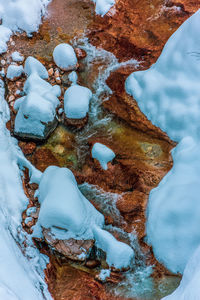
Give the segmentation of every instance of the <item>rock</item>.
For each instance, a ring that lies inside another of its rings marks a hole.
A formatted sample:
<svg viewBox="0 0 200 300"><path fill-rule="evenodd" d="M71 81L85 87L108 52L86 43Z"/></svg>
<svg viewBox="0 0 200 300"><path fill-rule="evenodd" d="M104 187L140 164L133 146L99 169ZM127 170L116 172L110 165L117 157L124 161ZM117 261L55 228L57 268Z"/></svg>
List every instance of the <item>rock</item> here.
<svg viewBox="0 0 200 300"><path fill-rule="evenodd" d="M74 50L78 59L80 59L80 60L85 58L87 55L86 51L82 50L84 49L79 48L75 48Z"/></svg>
<svg viewBox="0 0 200 300"><path fill-rule="evenodd" d="M54 72L53 68L51 68L48 70L48 74L50 77L53 76Z"/></svg>
<svg viewBox="0 0 200 300"><path fill-rule="evenodd" d="M80 130L81 129L87 124L88 120L88 114L85 118L81 119L70 119L65 116L64 117L64 124L67 126L71 126L76 128Z"/></svg>
<svg viewBox="0 0 200 300"><path fill-rule="evenodd" d="M93 269L91 268L95 268L100 265L100 261L96 260L88 260L85 265L87 267Z"/></svg>
<svg viewBox="0 0 200 300"><path fill-rule="evenodd" d="M22 151L25 155L29 155L33 153L34 152L36 148L36 144L33 142L27 142L29 143L25 142L19 142L19 145L22 150Z"/></svg>
<svg viewBox="0 0 200 300"><path fill-rule="evenodd" d="M14 101L15 100L15 96L14 95L10 95L8 99L8 103L10 103Z"/></svg>
<svg viewBox="0 0 200 300"><path fill-rule="evenodd" d="M72 239L66 240L59 240L54 238L51 233L49 229L44 229L43 227L43 234L44 238L48 245L52 247L57 251L66 257L66 258L77 261L84 261L89 257L91 250L92 249L94 245L94 241L92 240L77 240L70 238Z"/></svg>

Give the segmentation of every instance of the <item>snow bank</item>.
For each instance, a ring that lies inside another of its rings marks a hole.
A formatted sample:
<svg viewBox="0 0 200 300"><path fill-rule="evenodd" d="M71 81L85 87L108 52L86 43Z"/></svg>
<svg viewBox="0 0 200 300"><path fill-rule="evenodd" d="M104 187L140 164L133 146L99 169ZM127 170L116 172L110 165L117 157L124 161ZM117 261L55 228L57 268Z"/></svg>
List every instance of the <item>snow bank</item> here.
<svg viewBox="0 0 200 300"><path fill-rule="evenodd" d="M163 300L199 300L200 298L200 287L199 283L200 273L200 247L198 247L198 248L188 262L186 267L184 271L183 277L181 281L180 285L172 294L168 296L163 298Z"/></svg>
<svg viewBox="0 0 200 300"><path fill-rule="evenodd" d="M20 65L20 66L12 64L10 65L9 66L7 70L7 74L6 77L11 80L17 79L18 78L22 75L24 71L23 66Z"/></svg>
<svg viewBox="0 0 200 300"><path fill-rule="evenodd" d="M77 58L75 52L71 45L64 43L63 43L56 46L53 52L53 58L56 65L63 70L67 71L71 70L76 69L77 61L78 63Z"/></svg>
<svg viewBox="0 0 200 300"><path fill-rule="evenodd" d="M44 278L43 269L45 268L47 260L35 247L29 235L22 229L21 222L21 214L28 204L28 200L24 193L21 180L21 173L18 166L25 166L29 168L32 179L36 178L39 180L41 173L34 168L24 157L17 145L17 141L11 137L9 132L6 128L6 123L9 119L9 109L4 98L3 82L0 80L0 166L0 228L0 258L1 262L0 275L0 299L5 300L34 300L51 299ZM26 242L26 248L23 247Z"/></svg>
<svg viewBox="0 0 200 300"><path fill-rule="evenodd" d="M95 7L96 14L103 16L102 17L106 14L107 14L111 7L115 4L115 0L93 0L94 4L95 2L96 8Z"/></svg>
<svg viewBox="0 0 200 300"><path fill-rule="evenodd" d="M92 94L91 90L85 87L75 84L74 84L66 90L64 97L64 111L67 118L74 119L81 119L86 117L89 110L89 106L91 98L92 98ZM74 80L77 78L71 78Z"/></svg>
<svg viewBox="0 0 200 300"><path fill-rule="evenodd" d="M111 161L115 158L115 154L111 149L104 145L100 143L95 143L92 149L91 154L92 152L92 157L98 160L101 166L104 170L107 170L107 163Z"/></svg>
<svg viewBox="0 0 200 300"><path fill-rule="evenodd" d="M102 249L106 254L106 259L109 266L113 266L120 269L128 266L134 256L132 248L125 244L118 241L109 233L101 228L104 226L104 216L96 210L94 206L85 198L78 188L74 175L68 168L61 168L54 166L50 166L45 171L42 176L39 186L38 197L41 206L37 223L34 229L33 237L42 237L42 228L51 229L51 233L56 239L66 240L72 238L79 240L86 240L95 239L98 247Z"/></svg>
<svg viewBox="0 0 200 300"><path fill-rule="evenodd" d="M200 233L199 229L200 225L200 203L199 199L200 191L200 179L199 175L200 171L200 158L199 154L200 142L195 140L191 137L185 137L172 152L174 164L171 170L160 183L158 187L153 190L150 194L147 212L147 233L148 241L153 247L154 253L157 259L163 263L169 269L174 272L183 272L184 269L187 262L197 247L200 243Z"/></svg>
<svg viewBox="0 0 200 300"><path fill-rule="evenodd" d="M57 97L60 96L60 87L56 86L51 86L49 83L42 79L48 77L48 73L44 67L39 61L32 57L28 57L25 63L25 72L29 76L24 86L24 91L27 95L23 97L16 100L14 107L18 112L17 113L15 121L15 133L23 137L36 138L46 138L50 132L54 129L57 123L56 114L56 109L60 102Z"/></svg>
<svg viewBox="0 0 200 300"><path fill-rule="evenodd" d="M199 32L200 16L200 11L189 18L170 38L166 44L157 62L149 70L135 72L129 76L126 82L126 91L136 99L141 110L153 124L159 127L168 134L171 139L179 141L184 137L188 135L194 135L199 136L200 128L200 84L200 72L198 59L200 56L199 50L200 38Z"/></svg>
<svg viewBox="0 0 200 300"><path fill-rule="evenodd" d="M16 1L10 0L0 0L0 18L2 21L2 25L0 25L0 53L4 52L8 49L6 44L10 37L12 32L21 31L25 31L29 36L33 32L38 30L39 25L41 21L41 17L44 15L46 6L51 1L47 0L14 0Z"/></svg>

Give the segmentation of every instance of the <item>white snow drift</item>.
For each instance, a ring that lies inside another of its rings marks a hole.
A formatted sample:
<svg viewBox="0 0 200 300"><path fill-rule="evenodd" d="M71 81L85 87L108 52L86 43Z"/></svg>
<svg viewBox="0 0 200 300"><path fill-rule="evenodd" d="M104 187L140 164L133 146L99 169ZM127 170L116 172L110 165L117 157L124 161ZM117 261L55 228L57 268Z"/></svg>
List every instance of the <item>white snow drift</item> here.
<svg viewBox="0 0 200 300"><path fill-rule="evenodd" d="M199 50L200 40L199 30L200 18L200 11L189 18L170 38L166 44L161 55L155 64L149 70L135 72L129 76L126 82L126 90L136 99L141 110L148 118L154 124L159 127L168 134L171 139L179 141L184 137L188 135L195 135L200 136L200 84L200 73L199 62L200 54Z"/></svg>
<svg viewBox="0 0 200 300"><path fill-rule="evenodd" d="M199 300L200 298L200 287L199 283L200 275L200 247L198 247L198 248L188 262L183 274L183 277L181 281L180 285L172 294L168 296L163 298L163 300Z"/></svg>
<svg viewBox="0 0 200 300"><path fill-rule="evenodd" d="M20 66L12 64L10 65L9 66L7 70L7 74L6 77L11 80L13 80L19 78L24 72L23 66L20 65Z"/></svg>
<svg viewBox="0 0 200 300"><path fill-rule="evenodd" d="M183 272L187 262L200 243L200 233L199 229L200 225L200 203L199 199L200 191L200 180L199 176L200 170L200 154L199 156L200 141L196 141L190 137L186 137L179 144L172 152L174 164L171 170L160 183L158 187L153 190L150 194L148 206L147 225L147 232L148 242L153 245L154 253L158 260L164 263L168 268L174 272Z"/></svg>
<svg viewBox="0 0 200 300"><path fill-rule="evenodd" d="M104 225L104 216L96 210L92 204L85 198L78 188L74 175L68 168L61 168L54 166L52 166L47 168L43 174L39 185L38 198L41 205L38 221L34 229L33 235L36 237L42 237L42 227L51 229L51 232L55 238L62 239L68 239L73 238L79 240L95 239L97 247L101 248L106 254L106 260L109 266L113 266L120 269L124 267L128 267L134 258L134 253L132 248L125 244L118 241L108 232L102 229Z"/></svg>
<svg viewBox="0 0 200 300"><path fill-rule="evenodd" d="M19 168L25 166L30 169L30 175L33 182L38 182L42 174L34 168L24 157L17 145L17 141L11 137L9 132L6 128L6 123L9 119L9 109L4 98L4 93L3 82L0 80L0 169L0 246L0 259L1 263L0 272L0 299L5 300L34 300L51 299L44 278L43 270L46 266L47 259L41 254L34 245L29 235L23 229L21 225L21 216L28 203L28 200L25 195L23 190L21 178L22 175ZM26 248L22 245L26 243Z"/></svg>
<svg viewBox="0 0 200 300"><path fill-rule="evenodd" d="M75 69L76 69L77 65L77 58L74 50L71 45L64 43L63 43L56 46L53 52L53 58L56 65L63 70L68 71Z"/></svg>
<svg viewBox="0 0 200 300"><path fill-rule="evenodd" d="M106 170L108 169L107 164L115 158L115 154L111 149L104 145L100 143L95 143L93 146L91 153L92 153L92 157L98 160L101 166L104 170Z"/></svg>
<svg viewBox="0 0 200 300"><path fill-rule="evenodd" d="M81 119L86 117L88 113L90 101L92 97L92 94L91 90L85 87L81 86L77 84L72 84L72 86L67 89L64 96L64 111L67 118L74 119ZM73 81L77 78L72 78Z"/></svg>
<svg viewBox="0 0 200 300"><path fill-rule="evenodd" d="M32 1L26 0L0 0L0 20L2 20L2 25L0 25L0 53L4 52L8 49L6 44L10 37L13 32L20 31L25 31L29 36L33 32L37 31L41 21L41 17L44 15L46 6L51 1L47 0L30 0Z"/></svg>
<svg viewBox="0 0 200 300"><path fill-rule="evenodd" d="M27 95L18 99L15 103L14 107L18 112L15 121L15 134L23 134L29 137L33 136L40 138L45 138L48 133L46 129L47 124L53 123L56 117L56 108L59 104L58 96L60 96L60 88L57 86L51 86L49 83L42 79L48 77L48 73L42 64L33 57L28 57L25 63L25 72L29 76L24 86L24 91Z"/></svg>

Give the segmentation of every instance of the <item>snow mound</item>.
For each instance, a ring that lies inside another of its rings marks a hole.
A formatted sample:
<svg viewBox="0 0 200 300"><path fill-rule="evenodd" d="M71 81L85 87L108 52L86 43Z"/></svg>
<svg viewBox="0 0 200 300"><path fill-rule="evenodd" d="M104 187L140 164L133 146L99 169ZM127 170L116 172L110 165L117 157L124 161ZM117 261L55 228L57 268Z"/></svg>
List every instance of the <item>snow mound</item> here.
<svg viewBox="0 0 200 300"><path fill-rule="evenodd" d="M111 149L104 145L100 143L95 143L92 149L91 154L92 152L92 157L98 160L101 166L104 170L108 170L107 163L111 161L115 158L115 154Z"/></svg>
<svg viewBox="0 0 200 300"><path fill-rule="evenodd" d="M16 51L14 52L13 52L11 56L13 61L18 62L23 62L24 61L24 57L18 52Z"/></svg>
<svg viewBox="0 0 200 300"><path fill-rule="evenodd" d="M200 84L200 71L198 59L200 55L199 51L200 37L199 33L200 15L200 10L185 22L170 38L166 44L157 62L149 69L145 71L140 71L132 73L128 78L126 82L126 91L135 98L141 110L153 124L159 127L168 134L170 138L176 141L180 141L184 136L193 135L199 136L200 128Z"/></svg>
<svg viewBox="0 0 200 300"><path fill-rule="evenodd" d="M27 80L24 86L24 91L27 95L16 100L14 107L18 112L15 121L15 133L23 137L34 138L42 139L47 137L57 124L56 113L56 109L60 103L57 97L61 94L60 87L56 86L52 86L38 75L45 77L46 70L40 62L30 56L25 63L25 71L30 75Z"/></svg>
<svg viewBox="0 0 200 300"><path fill-rule="evenodd" d="M41 62L34 58L35 57L30 56L26 59L25 63L24 70L27 76L29 76L33 73L35 72L43 79L48 79L48 73L46 69Z"/></svg>
<svg viewBox="0 0 200 300"><path fill-rule="evenodd" d="M10 0L4 1L6 0L0 0L0 18L2 21L2 25L0 25L0 53L4 52L8 49L6 44L10 37L12 32L21 31L25 31L29 36L33 32L37 31L41 22L41 18L45 13L45 9L47 5L50 1L48 0L31 0L33 1L25 0Z"/></svg>
<svg viewBox="0 0 200 300"><path fill-rule="evenodd" d="M107 254L106 258L106 262L107 262L109 266L112 266L118 269L127 268L130 266L133 261L134 257L134 252L132 248L126 244L116 240L112 234L100 228L101 227L94 226L93 231L96 241L96 246L101 249Z"/></svg>
<svg viewBox="0 0 200 300"><path fill-rule="evenodd" d="M102 249L106 254L106 260L109 265L120 269L128 266L134 256L132 248L125 244L117 241L111 234L101 228L104 226L104 216L96 210L94 206L85 198L78 188L76 180L72 172L66 168L61 168L54 166L50 166L45 171L42 176L39 186L38 195L38 199L41 205L37 223L34 228L33 236L38 238L42 237L42 228L50 229L55 238L65 240L72 238L78 240L91 240L95 239L98 247Z"/></svg>
<svg viewBox="0 0 200 300"><path fill-rule="evenodd" d="M200 273L200 248L199 246L187 264L183 274L183 277L179 286L172 294L168 296L163 298L163 300L199 300L200 298L200 287L199 283Z"/></svg>
<svg viewBox="0 0 200 300"><path fill-rule="evenodd" d="M7 74L6 77L11 80L13 80L19 78L24 72L23 66L20 65L20 66L12 64L10 65L9 66L7 70Z"/></svg>
<svg viewBox="0 0 200 300"><path fill-rule="evenodd" d="M64 111L67 118L72 119L81 119L86 117L89 110L89 104L92 97L92 93L91 90L85 87L75 84L74 84L66 90L64 97ZM77 79L74 75L74 79Z"/></svg>
<svg viewBox="0 0 200 300"><path fill-rule="evenodd" d="M154 253L157 259L162 262L169 269L174 272L183 272L187 262L197 247L200 243L200 233L199 229L200 223L200 203L199 199L200 189L200 180L199 176L200 170L200 158L199 154L200 140L198 142L191 137L185 137L172 152L174 164L171 170L160 183L158 187L153 190L150 194L147 212L147 233L148 241L153 247Z"/></svg>
<svg viewBox="0 0 200 300"><path fill-rule="evenodd" d="M56 46L53 52L53 58L56 65L61 69L67 71L71 70L76 69L77 62L77 58L74 50L71 45L64 43L63 43Z"/></svg>
<svg viewBox="0 0 200 300"><path fill-rule="evenodd" d="M27 206L28 202L23 189L21 178L22 174L19 168L28 167L32 180L39 181L41 173L34 168L24 157L17 145L17 140L11 137L9 132L6 128L6 124L9 119L9 109L4 98L4 93L3 82L0 80L0 166L1 164L0 173L0 245L1 243L0 252L1 263L0 274L0 299L5 300L34 300L51 299L44 279L44 275L43 271L48 261L46 257L40 253L33 243L31 238L23 229L21 225L21 219L22 213ZM24 243L27 246L24 248Z"/></svg>
<svg viewBox="0 0 200 300"><path fill-rule="evenodd" d="M115 0L93 0L94 4L95 2L96 8L95 7L96 14L103 16L102 17L106 14L107 14L111 7L115 4Z"/></svg>

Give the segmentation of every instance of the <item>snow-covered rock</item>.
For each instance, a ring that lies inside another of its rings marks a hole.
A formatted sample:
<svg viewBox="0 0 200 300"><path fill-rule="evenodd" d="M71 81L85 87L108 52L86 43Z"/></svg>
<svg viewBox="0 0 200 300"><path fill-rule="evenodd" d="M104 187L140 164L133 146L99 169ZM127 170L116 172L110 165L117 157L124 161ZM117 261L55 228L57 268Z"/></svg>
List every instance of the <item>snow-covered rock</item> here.
<svg viewBox="0 0 200 300"><path fill-rule="evenodd" d="M107 170L108 167L107 166L108 162L110 162L115 158L115 154L111 149L104 145L100 143L95 143L92 148L91 154L92 152L92 157L98 160L101 166L104 170Z"/></svg>
<svg viewBox="0 0 200 300"><path fill-rule="evenodd" d="M6 74L7 79L14 81L21 77L21 76L24 72L23 66L20 65L20 66L12 64L10 65L9 66L7 70L7 76Z"/></svg>
<svg viewBox="0 0 200 300"><path fill-rule="evenodd" d="M176 141L180 141L184 137L188 135L193 135L200 136L200 84L199 51L200 37L199 33L200 15L200 10L187 20L181 26L170 38L166 44L157 62L149 70L135 72L129 76L126 82L126 91L136 99L141 110L153 124L159 127L168 134L170 138Z"/></svg>
<svg viewBox="0 0 200 300"><path fill-rule="evenodd" d="M36 72L42 79L48 79L48 73L46 69L41 62L34 58L35 57L30 56L26 59L25 63L24 70L27 76L29 76L34 73Z"/></svg>
<svg viewBox="0 0 200 300"><path fill-rule="evenodd" d="M14 130L15 134L21 137L25 138L44 139L54 130L57 125L56 109L60 103L57 97L59 97L61 92L60 87L56 86L52 86L47 82L40 77L41 75L44 79L46 76L46 70L40 62L30 56L25 63L25 72L30 75L25 83L24 88L25 96L16 100L14 107L17 112L15 120L15 126ZM48 72L47 75L48 78Z"/></svg>
<svg viewBox="0 0 200 300"><path fill-rule="evenodd" d="M93 227L93 231L96 241L96 246L101 249L106 253L106 261L110 267L111 266L112 266L116 268L116 269L129 268L134 258L134 252L132 248L126 244L116 240L113 235L109 233L109 232L102 229L99 227L95 226Z"/></svg>
<svg viewBox="0 0 200 300"><path fill-rule="evenodd" d="M24 61L24 57L18 52L16 51L14 52L13 52L11 56L13 61L16 62L23 62Z"/></svg>
<svg viewBox="0 0 200 300"><path fill-rule="evenodd" d="M96 14L101 15L102 17L106 14L108 13L111 8L115 3L115 0L93 0L93 2L94 2L96 6L95 8Z"/></svg>
<svg viewBox="0 0 200 300"><path fill-rule="evenodd" d="M76 55L74 50L71 45L64 43L63 43L56 46L53 52L53 58L56 65L61 69L67 71L73 70L77 68L77 63L78 63Z"/></svg>
<svg viewBox="0 0 200 300"><path fill-rule="evenodd" d="M90 101L92 97L92 93L91 90L85 87L75 84L74 84L66 90L64 97L64 108L65 116L70 119L82 119L86 117L88 113Z"/></svg>
<svg viewBox="0 0 200 300"><path fill-rule="evenodd" d="M163 298L162 300L199 300L200 298L200 287L199 283L200 273L200 246L199 246L188 262L184 271L183 276L183 277L179 286L172 294L168 296Z"/></svg>
<svg viewBox="0 0 200 300"><path fill-rule="evenodd" d="M41 21L41 17L45 14L45 9L47 5L50 1L48 0L31 0L33 1L25 0L0 0L0 18L2 21L2 25L0 25L0 53L4 52L8 49L6 44L10 37L12 32L21 31L25 31L29 36L33 32L37 31Z"/></svg>
<svg viewBox="0 0 200 300"><path fill-rule="evenodd" d="M45 171L42 176L39 186L38 195L38 199L41 206L38 221L34 229L33 236L36 238L42 238L44 229L50 229L50 238L66 241L72 239L79 241L83 241L96 240L96 245L106 253L106 260L109 265L119 269L128 267L134 257L134 252L132 248L125 244L117 241L110 233L102 229L104 225L104 216L96 210L94 206L85 198L78 188L77 183L73 174L68 168L61 168L54 166L50 166ZM81 253L79 259L85 259L88 255L86 252L85 256Z"/></svg>
<svg viewBox="0 0 200 300"><path fill-rule="evenodd" d="M18 99L15 103L14 107L18 112L15 121L15 134L24 138L45 139L55 128L57 124L56 113L56 106L46 98L41 96L35 92L31 92L26 96Z"/></svg>

